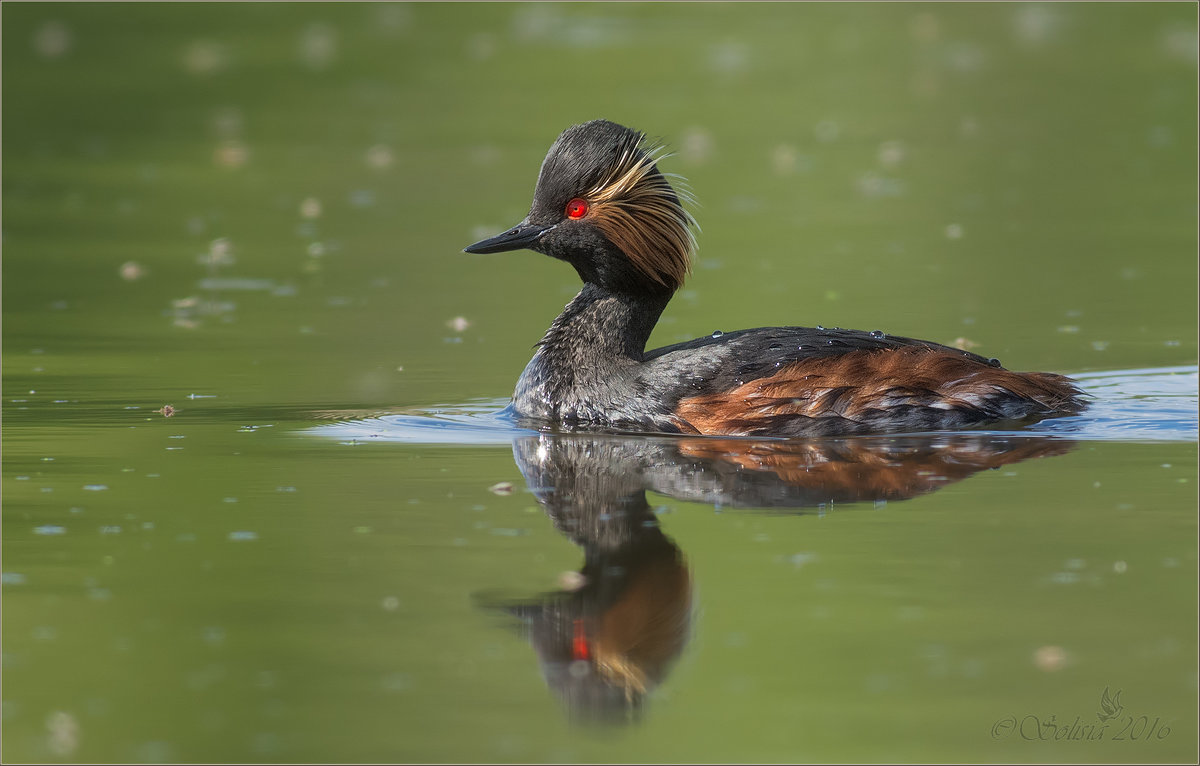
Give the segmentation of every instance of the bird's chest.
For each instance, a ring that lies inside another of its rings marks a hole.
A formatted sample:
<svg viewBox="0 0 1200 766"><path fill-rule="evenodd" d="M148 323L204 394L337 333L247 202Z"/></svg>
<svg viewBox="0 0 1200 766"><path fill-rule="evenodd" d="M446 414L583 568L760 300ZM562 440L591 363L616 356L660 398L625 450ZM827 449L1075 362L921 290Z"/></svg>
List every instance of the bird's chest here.
<svg viewBox="0 0 1200 766"><path fill-rule="evenodd" d="M629 377L630 365L611 360L581 359L568 359L539 350L527 365L518 382L513 395L513 408L518 415L564 422L605 423L611 421L613 413L622 409L621 404L626 397L622 389Z"/></svg>

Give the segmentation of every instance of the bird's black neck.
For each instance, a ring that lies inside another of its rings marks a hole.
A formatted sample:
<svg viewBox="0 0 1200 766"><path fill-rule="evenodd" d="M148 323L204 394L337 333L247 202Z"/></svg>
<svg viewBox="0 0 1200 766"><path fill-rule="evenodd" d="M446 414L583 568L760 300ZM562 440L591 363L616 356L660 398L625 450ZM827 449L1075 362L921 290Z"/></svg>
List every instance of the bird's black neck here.
<svg viewBox="0 0 1200 766"><path fill-rule="evenodd" d="M623 360L640 362L643 357L647 340L671 296L670 292L615 292L588 282L554 321L540 343L541 353L576 367L585 367Z"/></svg>
<svg viewBox="0 0 1200 766"><path fill-rule="evenodd" d="M621 419L619 403L629 398L632 373L644 360L646 343L670 296L670 291L630 293L610 290L589 282L554 321L539 344L538 350L523 372L514 393L513 406L516 414L564 422L605 422Z"/></svg>

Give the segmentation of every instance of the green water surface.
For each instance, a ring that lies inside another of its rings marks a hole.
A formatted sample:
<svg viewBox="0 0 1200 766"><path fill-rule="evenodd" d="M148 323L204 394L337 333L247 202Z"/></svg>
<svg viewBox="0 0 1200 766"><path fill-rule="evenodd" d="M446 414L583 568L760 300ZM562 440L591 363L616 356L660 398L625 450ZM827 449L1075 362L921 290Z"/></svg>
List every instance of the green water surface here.
<svg viewBox="0 0 1200 766"><path fill-rule="evenodd" d="M3 4L3 754L7 761L991 761L1194 762L1197 756L1196 442L1085 441L1063 454L1006 465L902 502L852 504L805 514L730 510L650 492L663 530L684 555L693 580L693 621L686 645L636 725L598 728L573 724L542 678L536 653L509 621L478 605L481 592L527 596L554 590L584 559L528 492L510 447L338 442L309 432L318 422L488 400L503 404L541 332L578 286L570 268L529 252L469 257L460 248L522 219L544 150L567 125L602 116L662 137L676 152L662 167L689 178L702 231L694 273L655 329L654 344L757 325L826 324L970 344L1009 367L1073 373L1197 364L1197 9L1193 3L953 4ZM1100 738L1056 738L1044 724L1096 723L1104 690L1121 693L1122 710Z"/></svg>

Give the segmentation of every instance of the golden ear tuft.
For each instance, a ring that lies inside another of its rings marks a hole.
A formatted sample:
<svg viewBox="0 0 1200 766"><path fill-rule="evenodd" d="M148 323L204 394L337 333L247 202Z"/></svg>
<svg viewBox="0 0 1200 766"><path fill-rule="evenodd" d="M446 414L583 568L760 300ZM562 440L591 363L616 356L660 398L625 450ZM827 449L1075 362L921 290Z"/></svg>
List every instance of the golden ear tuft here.
<svg viewBox="0 0 1200 766"><path fill-rule="evenodd" d="M592 202L592 220L643 274L673 291L681 286L690 270L691 256L696 246L693 229L696 225L694 218L683 206L681 199L693 205L693 199L682 177L670 174L681 186L678 192L656 166L657 161L666 155L664 147L657 145L644 148L639 145L623 152L611 171L584 196Z"/></svg>

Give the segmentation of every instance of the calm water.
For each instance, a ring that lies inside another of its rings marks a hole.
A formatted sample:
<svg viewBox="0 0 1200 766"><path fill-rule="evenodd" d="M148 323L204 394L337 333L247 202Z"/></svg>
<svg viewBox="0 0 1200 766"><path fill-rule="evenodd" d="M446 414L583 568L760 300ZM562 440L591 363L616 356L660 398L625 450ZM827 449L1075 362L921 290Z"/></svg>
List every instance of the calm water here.
<svg viewBox="0 0 1200 766"><path fill-rule="evenodd" d="M3 747L10 761L1194 761L1197 756L1197 383L1196 10L1194 4L844 5L90 5L26 4L3 7ZM704 231L694 276L665 313L652 344L755 325L824 323L969 344L1011 367L1073 374L1094 398L1088 412L1021 430L794 442L535 433L502 412L532 344L577 286L567 268L530 253L470 258L460 248L523 217L541 156L562 127L601 115L664 137L677 151L663 166L690 178Z"/></svg>

